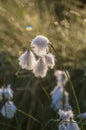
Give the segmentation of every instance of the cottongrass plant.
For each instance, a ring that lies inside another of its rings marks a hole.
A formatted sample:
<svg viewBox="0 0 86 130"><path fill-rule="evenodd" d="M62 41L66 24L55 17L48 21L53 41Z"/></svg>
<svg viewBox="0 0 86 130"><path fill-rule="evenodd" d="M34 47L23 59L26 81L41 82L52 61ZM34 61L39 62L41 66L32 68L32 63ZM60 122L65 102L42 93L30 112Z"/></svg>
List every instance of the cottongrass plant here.
<svg viewBox="0 0 86 130"><path fill-rule="evenodd" d="M38 35L32 40L31 45L31 50L28 49L28 50L19 57L19 65L20 65L22 69L31 70L37 78L38 77L44 78L47 74L48 68L53 69L55 65L55 56L51 53L49 51L51 46L53 49L53 47L48 38L42 35ZM69 101L69 93L66 91L65 86L67 82L70 78L69 73L61 70L56 70L54 74L55 78L56 76L57 83L56 87L50 92L52 102L51 107L55 112L59 111L58 113L60 117L59 128L59 130L80 130L78 125L74 119L73 120L74 114L73 116L72 108ZM75 91L74 94L75 96Z"/></svg>
<svg viewBox="0 0 86 130"><path fill-rule="evenodd" d="M32 51L29 50L22 54L19 58L19 65L20 65L22 69L31 70L32 70L32 71L35 75L37 77L43 77L41 78L45 77L49 68L53 69L53 68L55 65L55 57L51 52L50 54L49 49L51 44L47 37L40 35L37 36L33 39L31 43L31 47ZM36 54L36 58L35 56Z"/></svg>
<svg viewBox="0 0 86 130"><path fill-rule="evenodd" d="M72 108L69 102L69 95L65 88L66 82L67 84L68 79L65 72L60 70L56 70L54 74L56 78L57 82L57 86L53 89L55 90L52 90L50 94L51 94L52 104L51 106L56 112L57 110L60 117L59 120L59 124L58 129L61 130L80 130L80 129L77 123L73 118L74 118L74 114L73 113Z"/></svg>
<svg viewBox="0 0 86 130"><path fill-rule="evenodd" d="M65 90L65 86L64 86L67 82L68 80L66 75L64 71L58 70L56 70L54 74L56 78L57 82L57 86L51 91L50 96L51 94L52 103L51 107L54 108L55 111L59 109L63 109L67 110L72 109L72 108L69 102L69 95L67 91Z"/></svg>
<svg viewBox="0 0 86 130"><path fill-rule="evenodd" d="M11 89L11 85L10 84L6 86L8 87L4 88L5 87L0 88L0 101L1 101L3 105L0 111L0 112L2 115L3 116L9 119L13 118L15 113L16 113L16 107L13 102L14 101L11 101L13 97L13 90Z"/></svg>
<svg viewBox="0 0 86 130"><path fill-rule="evenodd" d="M59 110L58 115L59 113L60 119L59 118L60 121L59 126L59 130L80 130L79 126L78 125L74 119L73 118L74 116L72 110L65 111L63 110Z"/></svg>

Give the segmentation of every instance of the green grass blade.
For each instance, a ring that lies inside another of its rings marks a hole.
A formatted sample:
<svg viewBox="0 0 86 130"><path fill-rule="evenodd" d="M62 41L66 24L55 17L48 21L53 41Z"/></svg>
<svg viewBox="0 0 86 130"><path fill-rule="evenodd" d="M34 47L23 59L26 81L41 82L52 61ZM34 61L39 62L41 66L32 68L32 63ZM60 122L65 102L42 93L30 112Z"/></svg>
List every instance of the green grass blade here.
<svg viewBox="0 0 86 130"><path fill-rule="evenodd" d="M21 113L30 118L40 125L41 125L40 121L31 115L30 115L19 109L16 110Z"/></svg>

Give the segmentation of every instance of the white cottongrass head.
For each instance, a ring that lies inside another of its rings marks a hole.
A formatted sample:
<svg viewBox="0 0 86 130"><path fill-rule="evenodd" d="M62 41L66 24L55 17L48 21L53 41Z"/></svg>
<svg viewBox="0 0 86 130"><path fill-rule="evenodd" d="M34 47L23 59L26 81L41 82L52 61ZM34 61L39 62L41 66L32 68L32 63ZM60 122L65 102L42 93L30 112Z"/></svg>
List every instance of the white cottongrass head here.
<svg viewBox="0 0 86 130"><path fill-rule="evenodd" d="M47 52L50 41L49 42L48 38L42 35L39 35L35 37L32 41L31 46L36 55L41 56L45 55Z"/></svg>
<svg viewBox="0 0 86 130"><path fill-rule="evenodd" d="M6 102L3 106L1 110L1 114L5 117L9 119L13 118L16 111L16 107L12 101L7 101L9 102Z"/></svg>
<svg viewBox="0 0 86 130"><path fill-rule="evenodd" d="M67 129L65 130L80 130L80 129L76 121L72 120L72 122L71 120L67 126Z"/></svg>
<svg viewBox="0 0 86 130"><path fill-rule="evenodd" d="M34 73L36 77L42 77L42 78L46 76L48 68L46 64L45 59L44 57L40 58L39 58L35 65L33 69L33 73Z"/></svg>
<svg viewBox="0 0 86 130"><path fill-rule="evenodd" d="M86 119L86 112L80 114L79 113L78 118Z"/></svg>
<svg viewBox="0 0 86 130"><path fill-rule="evenodd" d="M73 120L69 122L61 122L59 125L59 130L80 130L80 129L77 123Z"/></svg>
<svg viewBox="0 0 86 130"><path fill-rule="evenodd" d="M52 90L50 94L51 96L52 103L51 107L55 109L53 110L61 109L62 107L62 103L63 91L63 87L59 87L57 86L53 89L55 90Z"/></svg>
<svg viewBox="0 0 86 130"><path fill-rule="evenodd" d="M51 94L52 105L51 106L54 110L55 111L59 109L62 109L63 107L63 96L64 96L65 100L64 105L64 110L71 110L72 108L69 102L69 96L67 91L64 91L64 88L62 87L57 86L51 91L50 96ZM63 95L63 94L64 94L64 95Z"/></svg>
<svg viewBox="0 0 86 130"><path fill-rule="evenodd" d="M8 84L6 88L2 88L3 90L3 95L6 99L11 100L13 97L13 90L11 89L11 85L9 83L9 86Z"/></svg>
<svg viewBox="0 0 86 130"><path fill-rule="evenodd" d="M59 110L58 115L59 113L60 119L59 130L80 130L79 126L78 125L75 120L73 120L74 115L73 114L72 110L67 111Z"/></svg>
<svg viewBox="0 0 86 130"><path fill-rule="evenodd" d="M45 55L45 58L47 66L52 69L55 65L55 56L53 54L49 53Z"/></svg>
<svg viewBox="0 0 86 130"><path fill-rule="evenodd" d="M22 69L32 70L36 62L35 56L34 55L32 51L27 50L26 52L22 54L19 58L19 65L20 65Z"/></svg>
<svg viewBox="0 0 86 130"><path fill-rule="evenodd" d="M62 83L60 84L65 85L67 83L68 79L68 78L65 71L60 70L56 70L54 74L58 83ZM67 73L68 73L68 72L67 71Z"/></svg>
<svg viewBox="0 0 86 130"><path fill-rule="evenodd" d="M5 99L7 100L11 100L13 97L13 90L11 89L11 85L10 84L6 86L8 87L4 88L5 87L0 88L0 99L1 101Z"/></svg>
<svg viewBox="0 0 86 130"><path fill-rule="evenodd" d="M60 117L62 120L63 121L68 121L72 120L74 116L72 110L65 111L60 109L58 113Z"/></svg>

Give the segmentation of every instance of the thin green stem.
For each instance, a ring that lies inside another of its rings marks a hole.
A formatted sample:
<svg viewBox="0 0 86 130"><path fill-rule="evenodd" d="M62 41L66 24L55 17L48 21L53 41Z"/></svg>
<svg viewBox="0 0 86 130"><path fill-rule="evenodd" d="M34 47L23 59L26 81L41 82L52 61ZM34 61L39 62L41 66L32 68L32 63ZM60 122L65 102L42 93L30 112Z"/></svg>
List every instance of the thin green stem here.
<svg viewBox="0 0 86 130"><path fill-rule="evenodd" d="M43 87L42 88L42 89L47 97L48 97L49 100L50 98L50 96L46 89Z"/></svg>
<svg viewBox="0 0 86 130"><path fill-rule="evenodd" d="M16 129L16 127L12 125L1 122L0 121L0 125L3 125L9 127Z"/></svg>
<svg viewBox="0 0 86 130"><path fill-rule="evenodd" d="M77 97L75 92L74 87L70 78L69 77L67 72L65 70L65 72L70 83L71 88L74 96L75 98L76 103L78 112L78 114L81 114L79 105Z"/></svg>
<svg viewBox="0 0 86 130"><path fill-rule="evenodd" d="M16 110L21 113L30 118L40 125L41 125L40 121L31 115L30 115L19 109Z"/></svg>
<svg viewBox="0 0 86 130"><path fill-rule="evenodd" d="M17 127L17 130L21 130L20 126L21 124L21 122L20 124L16 115L15 116L16 123Z"/></svg>

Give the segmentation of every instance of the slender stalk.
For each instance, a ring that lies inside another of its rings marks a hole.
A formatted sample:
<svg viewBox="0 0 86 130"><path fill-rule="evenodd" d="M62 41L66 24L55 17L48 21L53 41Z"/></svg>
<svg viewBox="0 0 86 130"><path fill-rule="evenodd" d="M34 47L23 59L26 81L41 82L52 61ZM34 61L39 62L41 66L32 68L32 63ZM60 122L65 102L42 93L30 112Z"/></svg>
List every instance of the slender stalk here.
<svg viewBox="0 0 86 130"><path fill-rule="evenodd" d="M63 93L62 104L63 111L65 108L65 101L66 103L65 99L66 101L65 96L65 89L63 87Z"/></svg>
<svg viewBox="0 0 86 130"><path fill-rule="evenodd" d="M42 89L47 97L48 97L49 100L50 98L50 96L46 89L43 87L42 88Z"/></svg>
<svg viewBox="0 0 86 130"><path fill-rule="evenodd" d="M0 125L3 125L9 127L16 129L16 127L12 125L1 122L0 121Z"/></svg>
<svg viewBox="0 0 86 130"><path fill-rule="evenodd" d="M40 121L31 115L30 115L19 109L16 110L21 113L30 118L40 125L41 125Z"/></svg>
<svg viewBox="0 0 86 130"><path fill-rule="evenodd" d="M21 122L20 124L18 118L15 114L16 126L17 124L17 130L21 130L21 126L20 128Z"/></svg>

